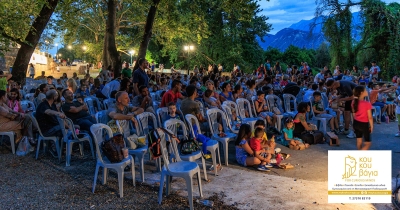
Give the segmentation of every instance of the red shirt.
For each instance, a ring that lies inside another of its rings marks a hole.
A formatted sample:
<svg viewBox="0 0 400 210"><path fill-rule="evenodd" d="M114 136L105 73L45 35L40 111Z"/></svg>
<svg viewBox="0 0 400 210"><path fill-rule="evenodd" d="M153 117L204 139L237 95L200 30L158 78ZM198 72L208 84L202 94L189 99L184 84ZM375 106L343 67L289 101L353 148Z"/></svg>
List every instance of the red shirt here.
<svg viewBox="0 0 400 210"><path fill-rule="evenodd" d="M261 146L261 139L254 137L252 138L251 138L249 142L250 144L251 149L255 151L260 151L262 149Z"/></svg>
<svg viewBox="0 0 400 210"><path fill-rule="evenodd" d="M372 108L372 106L370 102L362 100L359 100L358 106L358 110L355 114L354 119L360 122L369 122L368 117L368 110L371 110ZM352 107L354 104L354 102L352 102Z"/></svg>
<svg viewBox="0 0 400 210"><path fill-rule="evenodd" d="M177 103L177 99L181 97L181 93L179 92L175 93L171 90L167 90L169 91L165 92L162 98L161 104L160 107L165 107L169 104L167 103L174 102L175 104Z"/></svg>

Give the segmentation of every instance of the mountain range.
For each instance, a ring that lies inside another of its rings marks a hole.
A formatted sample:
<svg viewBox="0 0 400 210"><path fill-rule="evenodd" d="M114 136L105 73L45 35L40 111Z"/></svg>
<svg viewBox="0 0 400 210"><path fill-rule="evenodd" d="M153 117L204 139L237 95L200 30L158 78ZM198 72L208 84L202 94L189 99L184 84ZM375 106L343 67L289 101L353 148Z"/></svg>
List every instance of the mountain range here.
<svg viewBox="0 0 400 210"><path fill-rule="evenodd" d="M269 34L263 37L264 41L263 43L258 36L257 40L260 46L265 50L269 47L277 48L281 51L285 51L290 45L293 45L302 48L313 49L317 49L323 42L327 42L329 44L326 39L322 30L322 19L320 16L315 22L317 23L311 34L310 31L310 25L314 22L315 18L308 20L302 20L296 23L292 24L289 28L285 28L277 32L275 35ZM362 25L362 20L359 12L353 13L352 23L353 27L352 34L353 38L358 42L361 38Z"/></svg>

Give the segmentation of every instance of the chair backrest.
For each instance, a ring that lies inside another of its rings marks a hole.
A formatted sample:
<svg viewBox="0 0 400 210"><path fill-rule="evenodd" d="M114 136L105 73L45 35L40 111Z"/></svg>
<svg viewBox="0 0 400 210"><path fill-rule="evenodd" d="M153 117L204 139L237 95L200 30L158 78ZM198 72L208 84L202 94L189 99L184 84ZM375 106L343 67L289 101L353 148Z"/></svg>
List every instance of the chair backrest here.
<svg viewBox="0 0 400 210"><path fill-rule="evenodd" d="M97 124L95 124L90 127L90 130L92 134L96 149L96 154L99 161L103 163L102 153L101 146L102 142L105 140L106 134L110 139L113 135L112 131L110 127L104 124L100 123Z"/></svg>
<svg viewBox="0 0 400 210"><path fill-rule="evenodd" d="M174 157L178 163L179 162L181 161L178 151L177 153L177 150L176 143L174 139L170 139L168 135L163 131L162 130L158 130L158 133L161 141L160 144L161 150L164 166L168 172L169 170L169 163L170 165L169 158L169 154L168 149L166 145L167 139L171 142L172 142L172 152L174 153Z"/></svg>
<svg viewBox="0 0 400 210"><path fill-rule="evenodd" d="M291 94L283 94L283 98L284 106L285 111L288 112L296 111L297 109L296 97ZM291 109L291 101L293 101L294 106L294 110Z"/></svg>
<svg viewBox="0 0 400 210"><path fill-rule="evenodd" d="M25 95L25 99L32 102L34 101L34 93L28 93Z"/></svg>
<svg viewBox="0 0 400 210"><path fill-rule="evenodd" d="M208 122L210 126L211 133L214 135L214 133L217 134L219 133L219 129L218 131L219 126L217 118L221 116L222 124L224 132L228 131L227 121L225 113L220 110L220 109L217 108L207 109L207 114Z"/></svg>
<svg viewBox="0 0 400 210"><path fill-rule="evenodd" d="M21 107L23 111L26 111L31 108L34 110L36 110L36 108L33 102L32 101L24 100L20 102Z"/></svg>
<svg viewBox="0 0 400 210"><path fill-rule="evenodd" d="M327 109L329 105L329 100L325 92L323 92L321 93L322 101L324 109Z"/></svg>
<svg viewBox="0 0 400 210"><path fill-rule="evenodd" d="M185 124L182 120L174 119L170 119L164 122L164 128L170 131L172 131L172 134L173 132L175 136L178 136L178 131L179 127L182 127L184 138L186 138L188 137L187 128Z"/></svg>
<svg viewBox="0 0 400 210"><path fill-rule="evenodd" d="M148 134L150 131L151 130L149 124L149 118L152 120L154 128L153 126L153 130L154 129L159 127L159 123L158 125L156 117L153 113L149 112L144 112L136 116L138 123L137 131L139 136L142 136Z"/></svg>
<svg viewBox="0 0 400 210"><path fill-rule="evenodd" d="M108 99L103 100L104 109L107 110L111 107L113 107L115 104L116 100L112 98L108 98Z"/></svg>
<svg viewBox="0 0 400 210"><path fill-rule="evenodd" d="M69 127L67 131L67 129L61 129L63 136L63 141L67 141L68 137L68 131L70 130ZM65 123L64 119L61 118L57 116L57 119L59 124L61 128L65 128Z"/></svg>
<svg viewBox="0 0 400 210"><path fill-rule="evenodd" d="M249 117L251 117L252 119L253 116L251 108L251 104L250 103L247 99L243 98L238 98L236 101L239 111L239 113L240 117L245 118L246 118L245 111L247 107L248 114L249 112Z"/></svg>
<svg viewBox="0 0 400 210"><path fill-rule="evenodd" d="M197 130L200 135L202 133L200 129L200 125L198 120L197 117L191 114L187 114L186 116L185 114L185 118L188 125L189 130L192 136L194 137L195 135L193 127L193 123L197 128Z"/></svg>
<svg viewBox="0 0 400 210"><path fill-rule="evenodd" d="M233 116L232 111L230 107L226 105L221 105L222 110L224 111L227 117L228 125L229 125L228 127L232 129L232 126L234 126L233 123L234 119L233 121Z"/></svg>
<svg viewBox="0 0 400 210"><path fill-rule="evenodd" d="M163 123L166 119L168 115L168 107L161 107L157 109L156 112L159 124L162 125L163 125Z"/></svg>
<svg viewBox="0 0 400 210"><path fill-rule="evenodd" d="M44 137L42 133L38 123L36 119L36 111L32 112L29 114L29 115L31 119L34 126L35 127L37 128L38 132L41 137Z"/></svg>
<svg viewBox="0 0 400 210"><path fill-rule="evenodd" d="M205 109L206 110L204 105L202 99L200 100L195 100L195 102L199 104L200 110L200 112L204 118L205 113Z"/></svg>
<svg viewBox="0 0 400 210"><path fill-rule="evenodd" d="M111 119L108 115L108 111L107 110L104 110L100 111L95 114L96 122L99 123L107 124Z"/></svg>
<svg viewBox="0 0 400 210"><path fill-rule="evenodd" d="M227 101L224 101L222 105L226 105L233 108L236 114L238 115L238 111L239 112L237 104L235 102L226 100Z"/></svg>
<svg viewBox="0 0 400 210"><path fill-rule="evenodd" d="M276 107L280 109L282 108L282 102L280 98L278 96L274 95L266 95L265 98L268 106L271 112L273 107Z"/></svg>
<svg viewBox="0 0 400 210"><path fill-rule="evenodd" d="M311 115L311 119L313 119L315 116L315 112L314 114L313 107L314 98L315 97L311 96L309 98L310 111Z"/></svg>
<svg viewBox="0 0 400 210"><path fill-rule="evenodd" d="M86 97L85 99L84 97L84 102L85 102L88 108L90 115L95 115L96 113L96 111L94 105L93 99L90 97Z"/></svg>
<svg viewBox="0 0 400 210"><path fill-rule="evenodd" d="M251 99L252 106L252 110L255 117L256 116L257 118L257 113L255 107L255 101L257 100L257 96L253 96Z"/></svg>

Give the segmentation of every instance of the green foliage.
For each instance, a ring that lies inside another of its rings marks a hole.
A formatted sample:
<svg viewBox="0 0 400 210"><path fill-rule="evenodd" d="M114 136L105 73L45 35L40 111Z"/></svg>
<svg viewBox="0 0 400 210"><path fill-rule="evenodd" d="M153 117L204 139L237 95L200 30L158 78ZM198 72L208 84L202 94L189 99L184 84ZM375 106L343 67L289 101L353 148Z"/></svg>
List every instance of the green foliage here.
<svg viewBox="0 0 400 210"><path fill-rule="evenodd" d="M329 52L329 48L326 42L322 43L316 51L315 62L315 66L321 68L322 68L325 66L329 66L331 62L331 58Z"/></svg>
<svg viewBox="0 0 400 210"><path fill-rule="evenodd" d="M280 62L281 68L286 71L287 65L293 66L291 65L295 65L299 66L302 62L307 62L309 66L311 66L315 65L317 52L315 50L311 49L302 49L298 47L291 45L282 53L278 49L274 48L268 48L264 53L265 60L269 59L271 62L271 66L275 65L276 62Z"/></svg>

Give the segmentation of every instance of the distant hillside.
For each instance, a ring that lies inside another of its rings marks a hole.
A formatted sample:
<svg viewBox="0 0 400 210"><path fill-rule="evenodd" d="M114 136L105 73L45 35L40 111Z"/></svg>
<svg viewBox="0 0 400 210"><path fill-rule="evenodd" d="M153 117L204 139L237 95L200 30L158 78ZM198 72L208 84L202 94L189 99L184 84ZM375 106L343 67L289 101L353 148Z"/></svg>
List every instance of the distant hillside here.
<svg viewBox="0 0 400 210"><path fill-rule="evenodd" d="M302 48L313 49L317 49L321 43L326 42L326 40L322 31L322 18L318 18L320 19L315 22L317 23L311 36L309 32L310 28L310 24L314 23L314 19L308 20L302 20L297 23L292 24L289 28L285 28L281 30L274 35L270 34L264 37L265 42L261 42L258 38L259 45L264 49L271 47L277 48L283 52L288 46L293 45ZM353 32L352 30L353 38L357 41L361 39L362 25L361 17L359 12L355 12L357 13L353 13Z"/></svg>

